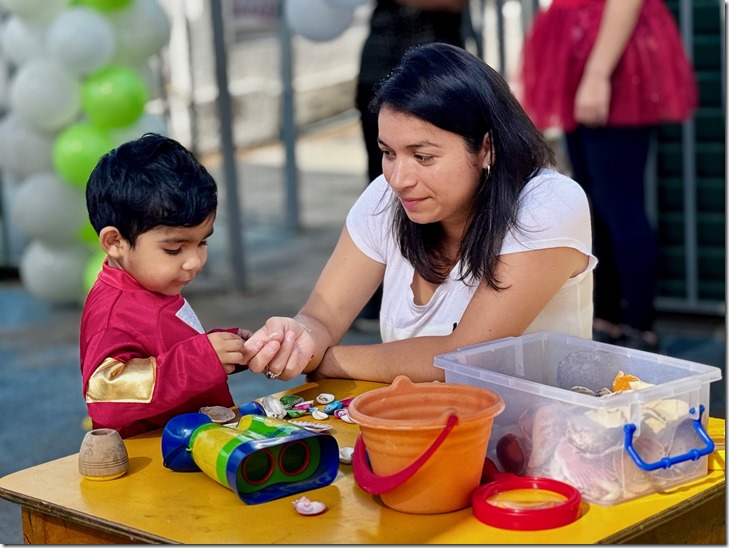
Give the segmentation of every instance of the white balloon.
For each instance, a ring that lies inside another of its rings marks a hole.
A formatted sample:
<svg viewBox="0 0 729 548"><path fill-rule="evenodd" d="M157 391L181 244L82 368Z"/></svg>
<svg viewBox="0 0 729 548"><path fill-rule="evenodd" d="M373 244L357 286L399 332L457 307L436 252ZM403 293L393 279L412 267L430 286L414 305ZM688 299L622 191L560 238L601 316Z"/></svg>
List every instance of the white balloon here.
<svg viewBox="0 0 729 548"><path fill-rule="evenodd" d="M162 117L149 113L145 112L135 123L130 126L110 131L112 136L118 146L122 144L140 137L146 133L156 133L162 135L168 135L168 131L166 123Z"/></svg>
<svg viewBox="0 0 729 548"><path fill-rule="evenodd" d="M51 24L48 29L47 38L48 49L53 57L76 74L87 74L102 67L110 62L116 50L116 33L108 18L95 9L78 6L70 9L58 16Z"/></svg>
<svg viewBox="0 0 729 548"><path fill-rule="evenodd" d="M38 172L30 176L21 183L10 206L11 217L22 231L31 238L39 239L53 245L71 244L79 241L77 234L88 218L84 192L65 183L53 172Z"/></svg>
<svg viewBox="0 0 729 548"><path fill-rule="evenodd" d="M81 111L81 88L79 80L70 71L53 59L37 58L29 61L20 68L10 84L9 105L30 124L42 131L51 132L59 130L74 121Z"/></svg>
<svg viewBox="0 0 729 548"><path fill-rule="evenodd" d="M26 123L21 117L11 111L0 120L0 166L19 177L23 178L37 171L53 169L52 151L55 135L48 134L40 131Z"/></svg>
<svg viewBox="0 0 729 548"><path fill-rule="evenodd" d="M293 32L313 41L326 41L335 38L344 32L353 22L354 13L352 9L332 5L325 0L285 0L285 19Z"/></svg>
<svg viewBox="0 0 729 548"><path fill-rule="evenodd" d="M25 21L19 17L11 15L7 20L0 30L0 47L4 55L10 63L16 66L21 65L34 58L47 56L47 52L45 48L44 40L46 29L34 23Z"/></svg>
<svg viewBox="0 0 729 548"><path fill-rule="evenodd" d="M19 268L20 278L24 287L31 295L54 304L77 304L83 301L84 297L83 278L85 267L92 253L89 246L81 243L62 246L49 245L41 240L32 240L26 247L21 258Z"/></svg>
<svg viewBox="0 0 729 548"><path fill-rule="evenodd" d="M326 0L327 3L332 6L337 7L351 9L353 10L360 6L367 4L368 0Z"/></svg>
<svg viewBox="0 0 729 548"><path fill-rule="evenodd" d="M68 0L2 0L1 4L11 13L20 17L26 21L44 24L47 24L66 9L68 5Z"/></svg>
<svg viewBox="0 0 729 548"><path fill-rule="evenodd" d="M133 0L129 6L117 11L109 12L108 16L115 30L117 37L117 50L114 62L124 64L134 64L146 61L149 57L158 53L169 41L171 30L170 23L167 15L156 0Z"/></svg>

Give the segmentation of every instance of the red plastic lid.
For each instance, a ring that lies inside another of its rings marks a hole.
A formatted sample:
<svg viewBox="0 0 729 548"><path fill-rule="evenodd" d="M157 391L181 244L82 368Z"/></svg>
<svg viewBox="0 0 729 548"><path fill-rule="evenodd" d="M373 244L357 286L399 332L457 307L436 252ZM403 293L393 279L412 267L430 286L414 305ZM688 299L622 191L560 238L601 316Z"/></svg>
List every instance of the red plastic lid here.
<svg viewBox="0 0 729 548"><path fill-rule="evenodd" d="M472 497L472 505L474 516L481 522L494 527L519 530L539 530L559 527L572 523L580 517L581 496L578 490L570 485L553 479L505 474L500 474L501 477L474 490Z"/></svg>

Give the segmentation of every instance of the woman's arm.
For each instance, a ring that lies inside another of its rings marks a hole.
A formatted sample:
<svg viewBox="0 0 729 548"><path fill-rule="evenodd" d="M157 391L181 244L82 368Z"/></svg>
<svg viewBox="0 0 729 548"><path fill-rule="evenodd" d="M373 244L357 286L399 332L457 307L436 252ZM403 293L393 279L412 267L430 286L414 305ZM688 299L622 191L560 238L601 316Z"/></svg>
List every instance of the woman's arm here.
<svg viewBox="0 0 729 548"><path fill-rule="evenodd" d="M475 293L456 329L450 335L421 337L400 341L364 346L333 346L327 350L318 368L313 372L312 377L350 378L389 383L399 374L407 375L415 382L445 379L443 371L433 366L434 356L466 346L509 336L520 336L568 279L584 271L589 259L580 252L571 248L562 247L502 255L498 275L502 284L509 287L499 293L482 285Z"/></svg>
<svg viewBox="0 0 729 548"><path fill-rule="evenodd" d="M619 61L636 25L644 0L606 0L597 37L589 56L575 98L574 112L577 122L592 126L604 125L608 119L610 104L611 89L610 78Z"/></svg>
<svg viewBox="0 0 729 548"><path fill-rule="evenodd" d="M278 317L272 318L246 342L245 346L250 352L243 357L248 359L248 368L255 372L269 371L285 380L304 372L309 372L317 367L328 348L339 343L359 312L373 294L384 278L385 265L369 258L355 245L345 227L334 250L322 272L308 300L294 319Z"/></svg>

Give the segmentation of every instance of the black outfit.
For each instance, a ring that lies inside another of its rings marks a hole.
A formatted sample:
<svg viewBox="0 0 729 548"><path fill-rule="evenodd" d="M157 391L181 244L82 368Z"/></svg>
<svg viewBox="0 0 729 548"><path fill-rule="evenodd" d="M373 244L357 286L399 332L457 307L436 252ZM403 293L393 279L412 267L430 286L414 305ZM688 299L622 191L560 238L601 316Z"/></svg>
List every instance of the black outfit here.
<svg viewBox="0 0 729 548"><path fill-rule="evenodd" d="M655 317L654 299L657 290L658 260L659 256L657 236L645 212L644 187L644 174L652 134L655 130L654 126L631 127L587 127L580 125L574 130L566 133L566 142L573 169L573 177L584 189L590 198L594 225L594 253L600 261L594 272L595 286L594 316L615 324L625 324L639 331L652 330Z"/></svg>
<svg viewBox="0 0 729 548"><path fill-rule="evenodd" d="M377 143L378 132L377 115L370 112L369 105L377 86L399 63L405 52L412 46L437 42L444 42L461 47L465 46L461 29L462 23L462 14L445 11L427 11L399 4L393 0L378 0L371 16L369 34L364 43L361 56L356 95L356 106L360 113L361 125L368 158L368 176L370 182L382 174L382 153ZM381 286L364 308L359 317L370 319L378 319L381 299Z"/></svg>

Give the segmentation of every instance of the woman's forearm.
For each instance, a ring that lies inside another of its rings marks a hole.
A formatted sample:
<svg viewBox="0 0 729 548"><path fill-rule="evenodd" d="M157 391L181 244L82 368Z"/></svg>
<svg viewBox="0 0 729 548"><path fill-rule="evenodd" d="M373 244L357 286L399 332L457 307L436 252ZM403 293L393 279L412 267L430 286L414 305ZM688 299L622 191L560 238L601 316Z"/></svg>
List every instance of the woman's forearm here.
<svg viewBox="0 0 729 548"><path fill-rule="evenodd" d="M368 345L357 345L335 346L328 349L315 372L316 376L332 378L346 378L389 383L398 375L406 375L414 382L423 382L437 380L444 381L444 372L433 365L434 356L456 349L455 343L449 343L448 337L418 337L399 341Z"/></svg>
<svg viewBox="0 0 729 548"><path fill-rule="evenodd" d="M641 9L644 0L606 0L598 34L585 67L585 74L609 77L617 65L637 22Z"/></svg>

